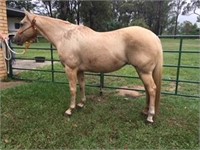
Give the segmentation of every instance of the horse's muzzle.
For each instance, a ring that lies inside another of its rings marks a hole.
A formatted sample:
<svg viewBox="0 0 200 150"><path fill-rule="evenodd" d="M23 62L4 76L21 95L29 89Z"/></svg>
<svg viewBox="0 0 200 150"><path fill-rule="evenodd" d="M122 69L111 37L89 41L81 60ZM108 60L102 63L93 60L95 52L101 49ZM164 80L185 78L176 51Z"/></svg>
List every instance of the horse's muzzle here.
<svg viewBox="0 0 200 150"><path fill-rule="evenodd" d="M17 44L18 45L23 45L24 43L22 39L23 38L21 38L17 35L15 35L13 39L13 43Z"/></svg>

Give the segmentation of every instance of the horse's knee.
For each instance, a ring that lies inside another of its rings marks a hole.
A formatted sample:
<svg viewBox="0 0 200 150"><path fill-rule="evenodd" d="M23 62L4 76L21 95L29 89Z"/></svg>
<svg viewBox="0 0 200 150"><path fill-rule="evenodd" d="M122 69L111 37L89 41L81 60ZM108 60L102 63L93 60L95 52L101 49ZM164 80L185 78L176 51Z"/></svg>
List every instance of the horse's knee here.
<svg viewBox="0 0 200 150"><path fill-rule="evenodd" d="M71 95L75 95L76 93L76 88L74 87L70 87L70 91Z"/></svg>
<svg viewBox="0 0 200 150"><path fill-rule="evenodd" d="M155 97L157 88L156 87L155 85L150 87L149 86L148 91L150 98L153 97Z"/></svg>

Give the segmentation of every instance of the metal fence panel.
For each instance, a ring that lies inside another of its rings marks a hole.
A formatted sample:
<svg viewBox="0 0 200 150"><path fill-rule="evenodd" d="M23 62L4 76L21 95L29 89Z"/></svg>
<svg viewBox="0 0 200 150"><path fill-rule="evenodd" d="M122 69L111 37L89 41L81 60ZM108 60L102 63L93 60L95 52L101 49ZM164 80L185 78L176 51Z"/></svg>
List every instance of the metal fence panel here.
<svg viewBox="0 0 200 150"><path fill-rule="evenodd" d="M190 97L196 98L200 98L200 94L195 95L191 94L184 94L180 93L179 88L180 84L192 84L189 86L195 86L199 87L200 83L199 78L198 81L190 80L186 80L180 79L180 73L182 69L191 69L195 70L199 75L199 72L200 66L186 65L182 65L182 55L185 54L189 55L190 54L194 54L198 55L200 54L200 50L184 50L183 52L184 39L199 39L199 35L176 35L178 36L170 35L165 35L163 36L158 36L162 39L163 38L174 39L178 39L180 40L179 44L179 48L176 50L163 50L164 54L176 54L178 55L177 64L164 64L163 67L166 68L175 69L176 71L175 79L170 79L163 78L163 82L167 82L174 83L175 85L174 91L169 92L163 91L161 93L165 94ZM66 84L67 82L57 81L55 75L58 74L64 74L64 70L56 70L55 66L55 62L59 62L58 58L56 59L54 55L55 48L50 44L49 48L44 47L42 48L30 48L30 51L40 49L40 50L49 51L50 55L50 57L46 59L46 61L50 61L50 70L42 69L17 68L12 65L13 60L10 60L9 65L9 77L16 80L36 81L45 82L50 82ZM86 86L96 87L100 88L100 94L102 94L102 90L103 88L116 89L120 89L137 90L137 89L118 87L120 86L114 86L106 85L105 80L105 79L109 77L116 78L122 78L137 79L140 77L136 76L131 76L115 74L105 73L107 74L101 73L86 73L87 76L94 76L98 77L98 84L86 84ZM16 70L31 71L37 72L50 73L50 79L48 80L27 79L14 75ZM19 60L34 60L34 58L25 58L21 57L19 58L17 57L14 59ZM21 49L18 47L14 47L14 49Z"/></svg>

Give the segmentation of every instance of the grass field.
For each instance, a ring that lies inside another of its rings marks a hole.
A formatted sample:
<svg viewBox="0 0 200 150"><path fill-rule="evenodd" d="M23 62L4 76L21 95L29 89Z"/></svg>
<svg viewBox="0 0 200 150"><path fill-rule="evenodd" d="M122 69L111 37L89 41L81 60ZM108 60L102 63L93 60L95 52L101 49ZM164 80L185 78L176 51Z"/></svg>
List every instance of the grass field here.
<svg viewBox="0 0 200 150"><path fill-rule="evenodd" d="M99 90L95 88L87 88L87 95L88 101L86 107L83 109L75 112L71 118L67 118L63 116L65 110L69 104L69 94L67 85L53 84L32 83L15 88L2 91L1 104L1 129L2 149L59 149L61 148L76 149L84 148L89 149L105 148L104 149L116 148L123 149L199 149L199 100L191 99L180 97L162 95L161 112L155 125L149 125L145 123L145 117L140 114L141 111L145 104L144 97L136 99L125 99L122 97L116 95L114 91L105 91L103 97L98 97Z"/></svg>
<svg viewBox="0 0 200 150"><path fill-rule="evenodd" d="M69 105L69 100L70 96L68 90L69 88L67 84L44 83L33 82L14 88L1 91L1 141L0 148L3 149L91 149L181 149L199 149L200 146L199 141L199 99L182 97L176 96L162 95L161 106L161 112L157 119L155 124L151 125L145 123L146 118L140 113L145 105L145 97L134 99L130 98L126 99L116 94L117 91L105 89L102 97L99 96L99 89L95 88L87 87L86 93L88 102L82 110L77 110L72 117L68 118L62 116ZM105 84L110 85L121 86L128 85L132 86L141 84L140 80L126 79L105 78ZM33 78L39 80L47 79L51 80L51 73L35 72L25 72L19 75L24 78ZM181 79L187 79L199 81L199 71L191 69L190 71L183 69L181 72ZM164 50L177 50L179 41L178 39L162 39ZM188 65L199 66L199 55L184 55L182 63ZM185 40L183 50L199 50L199 40ZM179 87L182 92L187 92L194 95L199 94L199 85L195 86L186 84ZM177 54L165 53L165 64L177 64ZM124 75L131 74L136 75L135 70L128 66L114 73ZM169 68L165 68L164 73L164 78L175 78L176 73L176 69ZM174 82L163 82L163 90L166 91L174 90ZM96 83L99 79L96 77L87 76L88 83ZM38 51L31 51L24 56L28 58L38 55ZM56 74L56 79L62 81L67 81L64 74ZM56 70L62 70L62 66L56 63ZM44 51L43 55L50 58L48 54ZM48 66L42 69L51 69Z"/></svg>

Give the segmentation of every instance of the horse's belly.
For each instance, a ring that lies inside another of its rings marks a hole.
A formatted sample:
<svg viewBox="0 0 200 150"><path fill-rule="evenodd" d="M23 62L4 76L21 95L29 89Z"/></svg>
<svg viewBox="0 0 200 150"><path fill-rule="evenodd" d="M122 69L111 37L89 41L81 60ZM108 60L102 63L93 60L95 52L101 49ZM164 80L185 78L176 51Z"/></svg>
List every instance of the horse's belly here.
<svg viewBox="0 0 200 150"><path fill-rule="evenodd" d="M97 72L105 72L103 73L111 72L115 71L123 67L126 63L122 61L114 59L104 58L100 59L96 59L88 58L88 60L85 60L85 63L82 63L80 67L80 69L84 71Z"/></svg>

